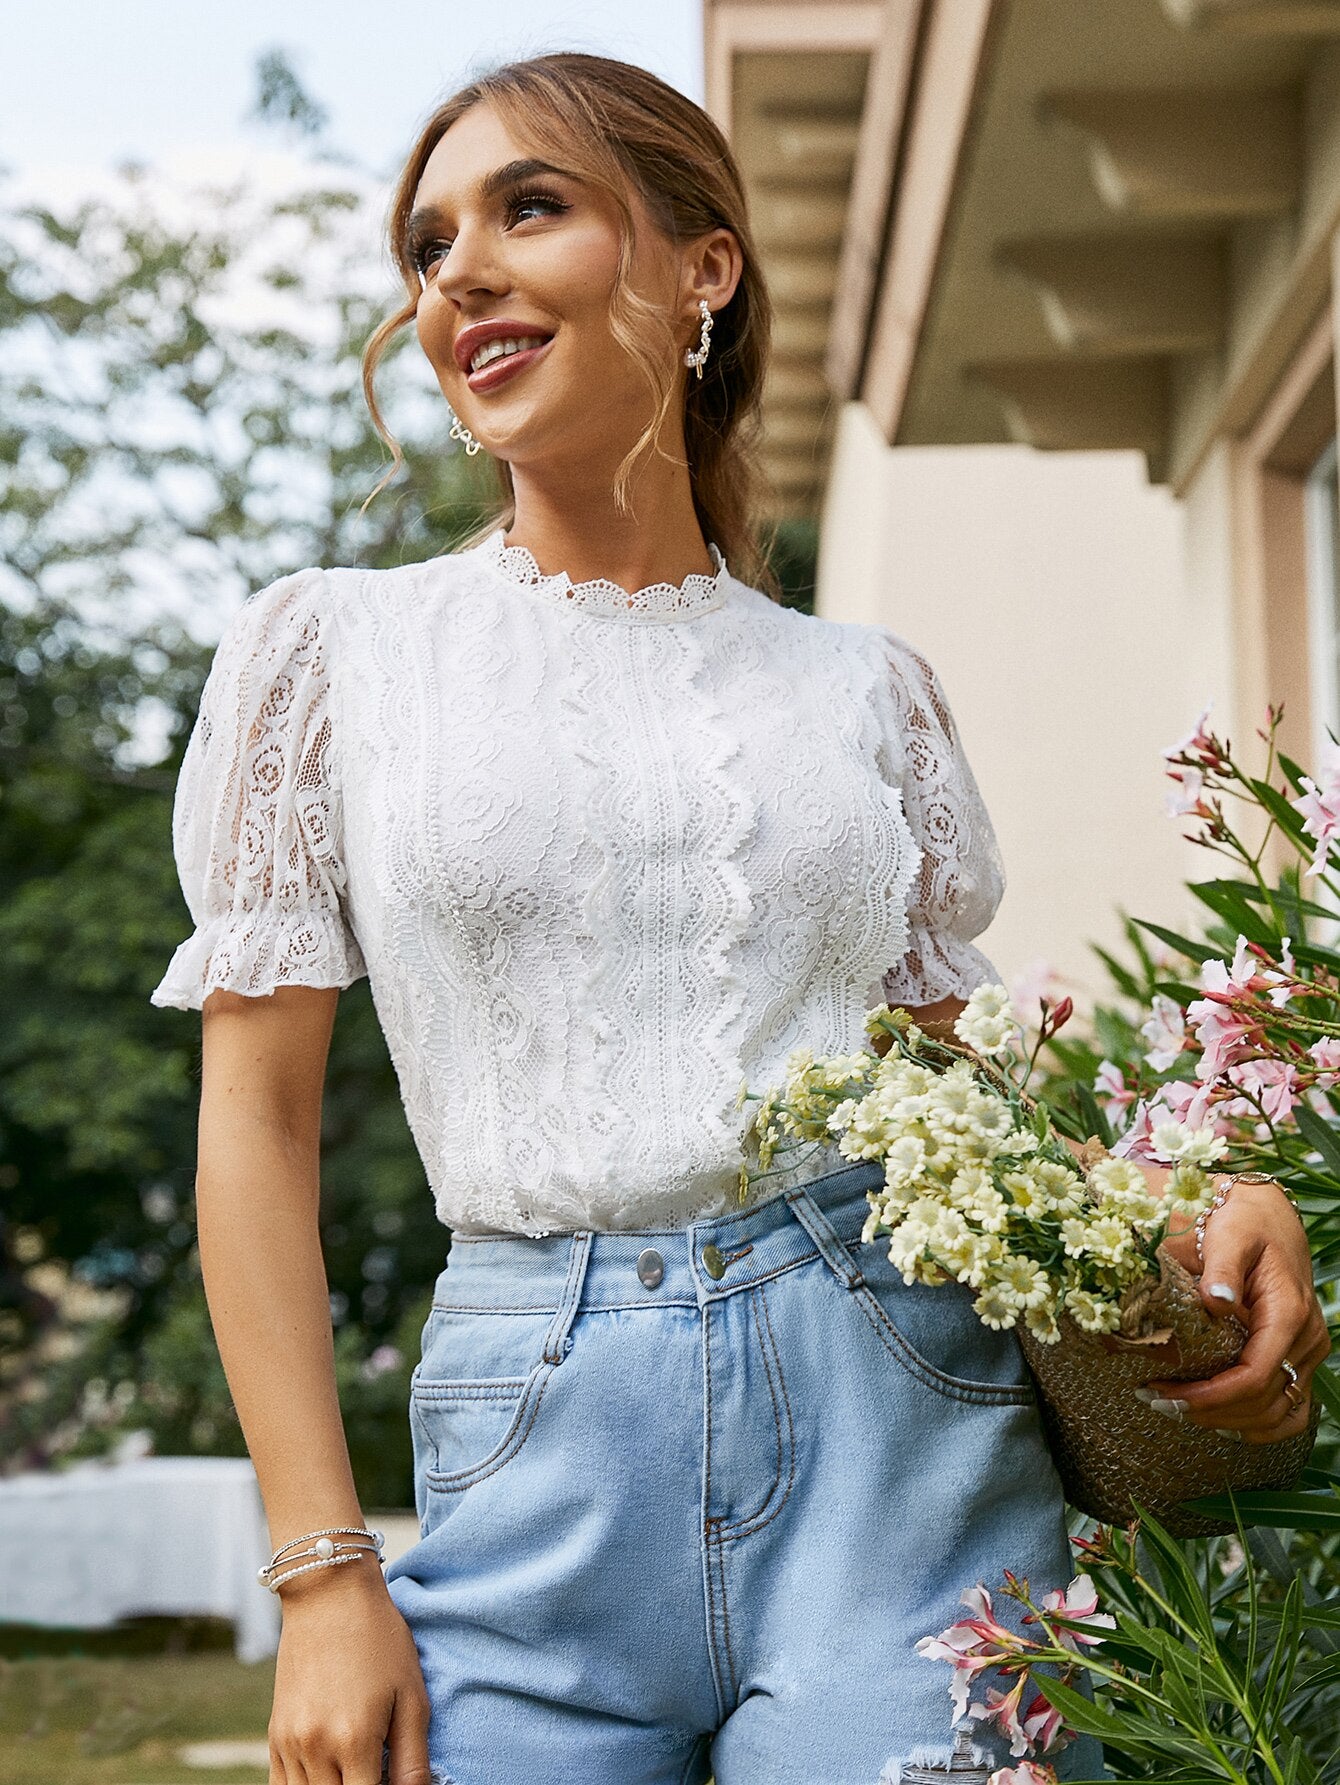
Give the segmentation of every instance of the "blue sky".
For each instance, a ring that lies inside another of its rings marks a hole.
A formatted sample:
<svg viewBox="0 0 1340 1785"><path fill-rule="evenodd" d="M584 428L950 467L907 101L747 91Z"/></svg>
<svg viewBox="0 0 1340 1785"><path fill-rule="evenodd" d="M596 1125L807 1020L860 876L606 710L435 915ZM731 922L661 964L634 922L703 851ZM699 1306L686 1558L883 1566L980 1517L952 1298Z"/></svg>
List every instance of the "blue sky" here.
<svg viewBox="0 0 1340 1785"><path fill-rule="evenodd" d="M126 157L155 161L180 152L241 146L258 139L243 119L253 99L255 57L264 48L289 50L304 85L331 111L330 141L377 172L388 172L435 101L480 62L564 47L614 55L650 68L702 101L701 0L659 0L636 8L627 0L508 0L505 6L456 0L252 0L103 0L42 0L42 5L6 8L4 56L0 58L0 166L30 175L49 167L107 166Z"/></svg>

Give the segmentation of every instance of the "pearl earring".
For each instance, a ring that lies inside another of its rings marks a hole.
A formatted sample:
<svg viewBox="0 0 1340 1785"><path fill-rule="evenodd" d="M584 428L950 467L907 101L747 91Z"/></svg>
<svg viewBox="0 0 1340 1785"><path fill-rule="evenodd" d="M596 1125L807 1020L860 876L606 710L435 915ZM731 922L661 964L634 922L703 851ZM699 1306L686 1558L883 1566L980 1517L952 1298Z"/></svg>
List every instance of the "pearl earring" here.
<svg viewBox="0 0 1340 1785"><path fill-rule="evenodd" d="M699 345L696 350L686 350L684 357L684 365L694 367L698 378L702 379L702 369L710 350L710 336L713 325L713 317L706 299L700 299L698 305L701 317L701 329Z"/></svg>
<svg viewBox="0 0 1340 1785"><path fill-rule="evenodd" d="M448 404L448 412L451 418L450 438L457 439L463 443L466 454L471 457L480 450L481 443L475 439L468 429L464 428Z"/></svg>

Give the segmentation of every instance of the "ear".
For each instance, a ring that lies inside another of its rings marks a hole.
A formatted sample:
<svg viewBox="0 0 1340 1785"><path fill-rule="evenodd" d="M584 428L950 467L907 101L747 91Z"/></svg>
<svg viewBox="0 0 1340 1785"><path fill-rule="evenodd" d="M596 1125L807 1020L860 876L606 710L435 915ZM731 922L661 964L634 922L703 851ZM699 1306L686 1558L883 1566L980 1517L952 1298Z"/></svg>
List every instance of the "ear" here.
<svg viewBox="0 0 1340 1785"><path fill-rule="evenodd" d="M684 248L681 273L680 314L686 336L696 337L699 321L699 301L705 299L714 315L728 303L734 294L743 271L743 255L734 232L722 225L696 238Z"/></svg>

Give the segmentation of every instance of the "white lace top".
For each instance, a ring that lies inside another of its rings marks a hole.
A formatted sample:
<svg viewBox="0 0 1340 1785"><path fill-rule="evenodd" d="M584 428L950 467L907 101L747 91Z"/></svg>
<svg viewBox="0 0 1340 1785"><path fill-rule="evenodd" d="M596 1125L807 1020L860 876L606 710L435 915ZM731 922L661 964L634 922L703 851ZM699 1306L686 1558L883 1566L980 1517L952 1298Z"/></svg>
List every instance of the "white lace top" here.
<svg viewBox="0 0 1340 1785"><path fill-rule="evenodd" d="M283 577L246 600L218 644L176 787L172 846L195 931L177 949L151 1002L196 1009L214 986L258 996L287 983L342 988L366 974L441 1221L465 1232L671 1227L736 1205L741 1133L740 1080L761 1091L780 1077L789 1050L850 1051L864 1044L863 1013L882 998L913 1004L967 991L994 972L972 942L995 911L1004 885L995 837L932 669L887 627L837 623L785 608L733 577L714 546L715 573L639 590L545 574L498 529L480 546L394 570L310 569Z"/></svg>

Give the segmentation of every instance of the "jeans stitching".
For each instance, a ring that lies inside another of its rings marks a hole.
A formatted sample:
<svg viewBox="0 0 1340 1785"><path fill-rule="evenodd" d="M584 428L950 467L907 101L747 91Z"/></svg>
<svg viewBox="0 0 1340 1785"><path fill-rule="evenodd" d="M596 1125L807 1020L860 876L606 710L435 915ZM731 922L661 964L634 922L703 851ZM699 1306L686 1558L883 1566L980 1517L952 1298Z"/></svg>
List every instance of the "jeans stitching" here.
<svg viewBox="0 0 1340 1785"><path fill-rule="evenodd" d="M478 1463L465 1470L449 1472L425 1470L425 1482L432 1491L443 1493L461 1492L499 1470L515 1457L528 1440L534 1426L556 1364L542 1361L527 1382L533 1385L540 1371L545 1373L530 1407L529 1416L523 1419L527 1398L524 1393L516 1418L497 1448Z"/></svg>
<svg viewBox="0 0 1340 1785"><path fill-rule="evenodd" d="M904 1336L870 1290L863 1286L853 1296L881 1342L906 1373L945 1398L978 1404L1001 1405L1026 1405L1035 1399L1029 1384L1010 1385L986 1383L950 1376L922 1357Z"/></svg>
<svg viewBox="0 0 1340 1785"><path fill-rule="evenodd" d="M708 1645L718 1712L723 1721L727 1714L726 1693L724 1689L719 1648L725 1639L719 1635L717 1588L714 1572L713 1542L715 1521L711 1514L712 1396L711 1369L711 1309L706 1307L702 1313L701 1328L703 1337L705 1385L704 1500L703 1556L707 1602Z"/></svg>
<svg viewBox="0 0 1340 1785"><path fill-rule="evenodd" d="M723 1539L735 1541L767 1526L779 1515L786 1504L794 1486L796 1471L796 1453L794 1421L779 1350L777 1345L766 1297L760 1288L760 1298L786 1414L787 1436L786 1440L789 1465L786 1483L780 1498L770 1511L766 1511L769 1503L766 1499L752 1521L734 1527L722 1533ZM774 1484L774 1493L780 1481L780 1463L779 1459L778 1483Z"/></svg>

